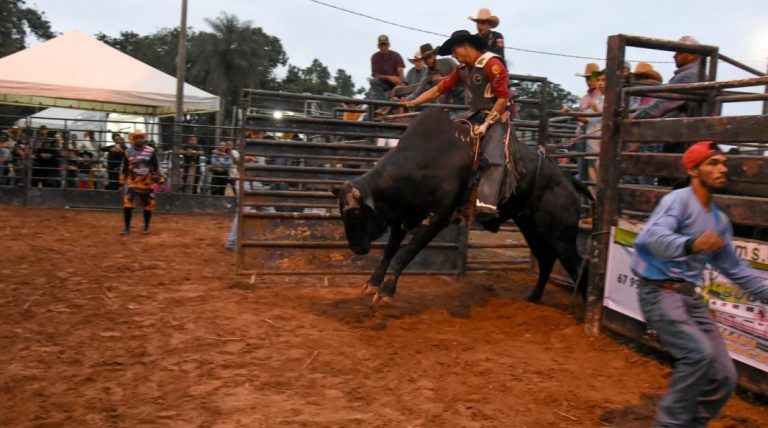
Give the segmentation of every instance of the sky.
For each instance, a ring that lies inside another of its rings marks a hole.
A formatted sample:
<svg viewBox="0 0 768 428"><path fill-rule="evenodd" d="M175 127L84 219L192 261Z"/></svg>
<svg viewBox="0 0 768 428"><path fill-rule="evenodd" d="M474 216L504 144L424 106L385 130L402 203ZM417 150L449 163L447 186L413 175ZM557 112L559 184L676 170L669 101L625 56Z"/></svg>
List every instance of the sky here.
<svg viewBox="0 0 768 428"><path fill-rule="evenodd" d="M768 1L764 0L648 0L644 2L581 0L543 0L533 1L487 0L482 2L450 0L391 0L384 2L352 0L323 0L323 2L401 25L444 35L460 29L475 31L474 23L466 18L485 6L501 20L496 30L503 34L506 46L510 47L597 58L605 58L607 36L620 33L676 40L683 35L692 35L702 43L719 46L720 52L760 70L765 70L768 51ZM217 17L221 12L233 14L281 40L291 64L306 68L316 57L333 72L340 67L352 75L357 86L366 86L370 70L370 56L375 52L378 34L389 35L392 50L399 52L404 59L412 55L422 43L441 44L447 37L412 30L348 13L308 0L188 0L187 24L197 30L209 30L204 19ZM179 26L182 0L27 0L28 5L44 12L56 32L63 33L77 29L90 34L101 32L113 35L125 30L147 35L161 28ZM507 49L505 54L510 73L543 76L578 95L585 93L584 80L576 76L590 60L530 53ZM667 82L675 68L670 53L631 48L627 54L633 70L637 60L669 62L653 65ZM721 62L718 68L718 81L745 78L753 76ZM724 114L759 114L759 102L726 107Z"/></svg>

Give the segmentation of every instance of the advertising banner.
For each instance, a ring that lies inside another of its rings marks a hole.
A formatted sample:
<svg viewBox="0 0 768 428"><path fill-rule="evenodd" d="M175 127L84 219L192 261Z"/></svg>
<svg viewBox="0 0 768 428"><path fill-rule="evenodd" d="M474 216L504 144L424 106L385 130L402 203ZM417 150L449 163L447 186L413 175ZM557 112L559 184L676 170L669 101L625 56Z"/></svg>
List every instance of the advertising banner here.
<svg viewBox="0 0 768 428"><path fill-rule="evenodd" d="M717 271L708 266L704 271L705 282L700 291L714 318L720 326L721 332L732 357L736 360L754 367L768 373L768 301L759 301L753 296L746 294ZM638 279L630 271L630 264L634 251L632 247L635 239L642 228L642 224L622 221L618 227L612 228L605 287L604 306L640 321L644 321L638 302L636 290ZM768 278L768 244L756 241L734 240L734 245L739 256L748 262L762 276Z"/></svg>

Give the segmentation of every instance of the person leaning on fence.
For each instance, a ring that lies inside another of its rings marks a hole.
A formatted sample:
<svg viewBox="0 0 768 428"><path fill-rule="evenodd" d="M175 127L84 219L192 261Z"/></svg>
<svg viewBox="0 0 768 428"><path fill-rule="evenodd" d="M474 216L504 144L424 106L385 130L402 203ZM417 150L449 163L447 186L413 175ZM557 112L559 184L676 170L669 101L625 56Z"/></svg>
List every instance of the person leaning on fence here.
<svg viewBox="0 0 768 428"><path fill-rule="evenodd" d="M113 133L111 138L114 144L106 147L102 147L99 151L107 152L106 158L107 164L107 171L108 183L105 189L108 190L117 190L119 187L119 177L122 160L124 157L124 152L126 148L125 142L120 133Z"/></svg>
<svg viewBox="0 0 768 428"><path fill-rule="evenodd" d="M376 100L388 100L390 91L405 81L403 73L405 66L402 58L399 53L390 50L390 43L387 35L380 35L378 38L378 51L372 55L371 60L370 98Z"/></svg>
<svg viewBox="0 0 768 428"><path fill-rule="evenodd" d="M491 52L484 52L487 43L480 37L465 30L458 30L437 50L439 55L452 55L462 64L443 81L414 100L403 100L401 104L411 108L432 100L460 85L466 85L470 106L469 120L475 128L475 133L482 136L482 160L481 164L485 164L478 190L478 196L475 209L476 221L481 224L498 220L497 207L502 179L504 175L505 155L504 145L509 123L502 116L506 110L509 96L509 86L507 69L499 56Z"/></svg>
<svg viewBox="0 0 768 428"><path fill-rule="evenodd" d="M435 51L431 44L427 43L420 46L420 55L428 71L412 94L407 98L413 100L423 93L435 86L457 68L456 62L451 57L441 58L437 58ZM464 100L464 85L457 85L452 91L442 94L438 98L438 102L445 104L463 104Z"/></svg>
<svg viewBox="0 0 768 428"><path fill-rule="evenodd" d="M155 149L146 144L146 134L142 132L135 132L128 135L131 145L125 151L121 169L120 182L123 186L123 200L124 228L121 234L130 235L132 213L134 206L134 200L138 199L143 209L144 225L143 234L150 234L150 224L152 213L156 207L156 198L153 189L154 180L161 184L165 183L165 179L159 168L159 162Z"/></svg>
<svg viewBox="0 0 768 428"><path fill-rule="evenodd" d="M197 136L191 135L187 138L187 143L177 150L177 154L182 156L181 177L181 182L180 189L181 193L187 193L198 194L198 187L200 179L200 169L199 162L204 153L202 149L198 144Z"/></svg>
<svg viewBox="0 0 768 428"><path fill-rule="evenodd" d="M658 404L655 427L703 427L718 414L734 390L737 382L737 374L718 328L701 296L694 289L704 284L703 271L706 264L711 265L749 294L760 299L768 299L768 283L737 256L732 241L732 228L728 217L712 201L713 192L727 185L726 157L714 142L702 141L693 145L684 153L682 161L690 180L689 186L672 192L663 197L651 215L635 243L635 252L631 265L632 272L639 278L638 294L640 306L646 321L675 360L674 369L669 388Z"/></svg>
<svg viewBox="0 0 768 428"><path fill-rule="evenodd" d="M425 66L424 62L419 51L416 51L412 56L407 59L413 65L406 74L405 83L408 85L412 85L420 83L428 72L428 70Z"/></svg>
<svg viewBox="0 0 768 428"><path fill-rule="evenodd" d="M232 155L228 150L226 141L221 141L218 145L212 152L210 163L210 167L212 175L211 190L211 195L224 195L229 177L230 169L234 163Z"/></svg>
<svg viewBox="0 0 768 428"><path fill-rule="evenodd" d="M498 27L500 21L498 17L494 16L488 8L481 8L475 17L469 16L468 19L475 22L478 32L476 35L482 38L486 42L485 51L496 53L501 59L503 63L505 59L504 50L504 42L502 34L491 29Z"/></svg>

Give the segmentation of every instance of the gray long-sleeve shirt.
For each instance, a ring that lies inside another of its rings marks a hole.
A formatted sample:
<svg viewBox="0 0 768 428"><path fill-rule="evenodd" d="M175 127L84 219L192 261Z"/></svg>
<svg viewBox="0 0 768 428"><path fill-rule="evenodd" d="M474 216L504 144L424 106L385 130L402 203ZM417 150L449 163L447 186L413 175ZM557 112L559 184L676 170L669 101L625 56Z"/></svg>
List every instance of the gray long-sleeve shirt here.
<svg viewBox="0 0 768 428"><path fill-rule="evenodd" d="M731 224L726 214L720 211L714 203L710 204L709 211L705 210L689 186L672 192L662 198L635 242L635 253L631 265L632 272L639 277L651 280L680 279L699 285L704 282L703 271L707 262L748 293L753 294L759 298L768 298L768 283L761 277L738 256L732 243L733 234ZM717 252L707 252L687 254L685 248L686 241L699 236L707 230L717 233L726 243L723 249Z"/></svg>
<svg viewBox="0 0 768 428"><path fill-rule="evenodd" d="M634 114L633 119L645 119L667 117L675 117L681 115L683 109L687 101L663 99L658 99ZM674 72L674 76L670 79L669 84L675 84L694 83L699 81L699 77L698 73L700 61L698 60L679 68Z"/></svg>

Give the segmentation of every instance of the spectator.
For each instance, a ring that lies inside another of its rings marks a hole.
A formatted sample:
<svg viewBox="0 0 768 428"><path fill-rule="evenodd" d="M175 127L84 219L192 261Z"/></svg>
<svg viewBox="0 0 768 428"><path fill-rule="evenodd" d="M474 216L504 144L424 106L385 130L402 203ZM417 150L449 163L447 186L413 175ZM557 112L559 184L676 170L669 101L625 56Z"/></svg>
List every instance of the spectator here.
<svg viewBox="0 0 768 428"><path fill-rule="evenodd" d="M182 155L181 176L181 184L180 189L181 193L187 193L198 194L198 186L200 178L199 164L200 158L204 153L198 144L198 138L194 135L188 136L187 144L183 145L181 149L177 150L177 154Z"/></svg>
<svg viewBox="0 0 768 428"><path fill-rule="evenodd" d="M486 47L485 51L492 52L500 56L503 62L505 62L504 47L504 42L502 34L491 30L497 27L500 21L498 17L492 15L488 8L480 8L476 17L469 16L468 19L474 21L477 27L478 35L486 41Z"/></svg>
<svg viewBox="0 0 768 428"><path fill-rule="evenodd" d="M105 190L117 190L119 187L119 176L121 164L124 157L124 152L126 148L125 142L120 133L113 133L112 136L113 145L101 148L100 151L107 152L107 172L108 182Z"/></svg>
<svg viewBox="0 0 768 428"><path fill-rule="evenodd" d="M57 149L65 149L67 145L64 139L63 133L61 131L57 131L54 135L54 140L53 138L54 143L52 147L56 148ZM73 150L77 150L76 146Z"/></svg>
<svg viewBox="0 0 768 428"><path fill-rule="evenodd" d="M631 75L633 83L644 85L657 85L662 83L662 77L649 63L643 62L638 62L635 69L634 73ZM645 96L634 96L630 98L630 109L638 109L646 107L658 99Z"/></svg>
<svg viewBox="0 0 768 428"><path fill-rule="evenodd" d="M633 84L650 85L657 85L662 83L662 76L649 64L645 62L639 62L636 66L634 73L632 73L631 78ZM658 143L649 143L645 144L633 143L628 146L628 152L647 153L657 153L662 151L662 145ZM630 107L632 110L641 109L646 107L658 99L645 96L634 96L630 98ZM637 177L626 177L625 181L629 183L634 183L644 185L656 185L656 178L652 176L639 176Z"/></svg>
<svg viewBox="0 0 768 428"><path fill-rule="evenodd" d="M53 139L44 138L37 140L41 145L39 149L34 150L33 176L32 183L33 187L59 187L58 179L59 175L60 159L60 155L58 150L52 147L53 143Z"/></svg>
<svg viewBox="0 0 768 428"><path fill-rule="evenodd" d="M240 155L238 150L235 149L233 141L227 139L226 146L228 151L232 157L233 162L229 169L228 179L228 183L232 188L233 193L236 197L238 193L237 183L238 185Z"/></svg>
<svg viewBox="0 0 768 428"><path fill-rule="evenodd" d="M23 138L20 141L16 143L12 151L12 158L11 162L13 170L13 177L10 184L13 185L17 185L21 186L25 184L24 182L27 158L27 148L28 146Z"/></svg>
<svg viewBox="0 0 768 428"><path fill-rule="evenodd" d="M230 168L231 168L234 162L231 154L228 150L226 141L221 141L216 148L212 152L210 163L211 175L212 173L211 192L212 195L224 195L229 177Z"/></svg>
<svg viewBox="0 0 768 428"><path fill-rule="evenodd" d="M379 51L373 54L371 58L371 65L372 77L370 81L371 89L370 99L379 100L387 100L389 92L395 87L403 83L404 81L403 71L405 67L404 63L400 54L389 49L390 45L389 38L385 35L378 36L378 47Z"/></svg>
<svg viewBox="0 0 768 428"><path fill-rule="evenodd" d="M414 66L409 69L406 75L406 85L412 85L420 83L423 79L428 71L428 69L424 66L424 62L422 59L419 50L411 57L407 59Z"/></svg>
<svg viewBox="0 0 768 428"><path fill-rule="evenodd" d="M695 115L696 104L680 100L657 99L632 115L631 119L674 118ZM673 56L677 68L673 77L669 80L669 84L677 84L694 83L700 81L699 74L700 56L695 54L676 52ZM662 144L661 151L667 153L682 153L685 149L685 145L679 144ZM658 177L658 184L664 186L675 186L679 180L672 177ZM699 43L696 39L690 36L683 36L678 40L683 43L693 45Z"/></svg>
<svg viewBox="0 0 768 428"><path fill-rule="evenodd" d="M76 149L72 148L73 149L62 149L61 154L64 161L63 167L64 169L64 175L66 182L66 188L78 188L77 182L78 174L78 163L80 160Z"/></svg>
<svg viewBox="0 0 768 428"><path fill-rule="evenodd" d="M10 184L12 152L13 144L5 130L0 136L0 186L2 186Z"/></svg>
<svg viewBox="0 0 768 428"><path fill-rule="evenodd" d="M82 151L76 164L77 170L77 189L94 189L93 178L93 154L89 151Z"/></svg>
<svg viewBox="0 0 768 428"><path fill-rule="evenodd" d="M43 147L43 141L48 141L51 139L48 135L48 129L46 125L41 125L38 129L36 138L32 139L32 149L35 150L39 149Z"/></svg>
<svg viewBox="0 0 768 428"><path fill-rule="evenodd" d="M631 118L636 119L684 117L692 114L693 106L685 101L679 100L671 100L657 99L641 110L637 111ZM679 52L676 52L673 56L677 68L674 73L674 76L670 79L669 84L679 84L699 82L699 72L700 56L695 54ZM683 43L694 45L700 43L691 36L684 36L678 40ZM682 146L677 145L678 152L682 153Z"/></svg>
<svg viewBox="0 0 768 428"><path fill-rule="evenodd" d="M457 66L456 62L450 57L442 58L437 58L431 44L427 43L420 46L420 55L426 66L427 72L417 88L407 99L413 100L423 93L435 86L453 71ZM458 85L450 92L440 95L438 102L445 104L464 104L464 85Z"/></svg>

